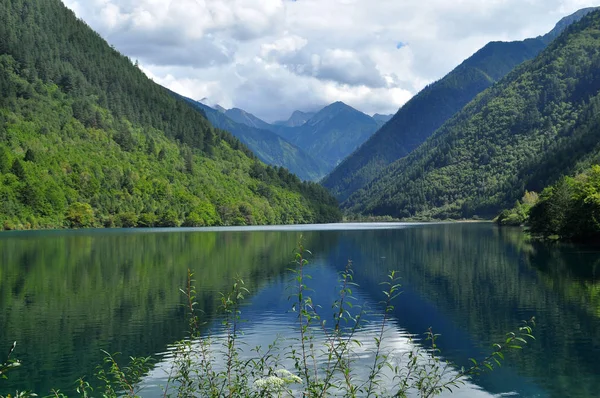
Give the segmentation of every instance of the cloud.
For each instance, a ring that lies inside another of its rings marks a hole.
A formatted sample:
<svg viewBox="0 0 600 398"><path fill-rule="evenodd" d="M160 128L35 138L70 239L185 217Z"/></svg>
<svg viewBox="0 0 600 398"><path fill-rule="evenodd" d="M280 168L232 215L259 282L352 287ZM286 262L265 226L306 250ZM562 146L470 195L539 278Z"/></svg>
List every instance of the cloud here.
<svg viewBox="0 0 600 398"><path fill-rule="evenodd" d="M177 92L198 99L206 97L226 107L239 107L267 120L286 119L294 109L313 110L339 99L367 113L393 113L425 85L440 78L488 42L494 40L519 40L547 33L561 17L595 3L584 0L431 0L256 0L64 0L65 4L123 53L139 61L144 71L156 81Z"/></svg>

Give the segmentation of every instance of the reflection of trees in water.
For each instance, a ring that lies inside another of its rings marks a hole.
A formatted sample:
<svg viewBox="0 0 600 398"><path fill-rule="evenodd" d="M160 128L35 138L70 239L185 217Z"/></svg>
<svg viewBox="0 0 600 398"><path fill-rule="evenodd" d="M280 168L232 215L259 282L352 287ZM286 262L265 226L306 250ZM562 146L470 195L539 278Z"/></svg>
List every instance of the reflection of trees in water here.
<svg viewBox="0 0 600 398"><path fill-rule="evenodd" d="M453 360L462 364L468 356L474 356L494 342L502 341L504 333L524 319L536 316L539 324L535 332L537 340L524 354L509 358L521 374L543 379L545 388L554 396L593 396L600 386L597 374L600 334L597 286L593 278L600 256L597 252L576 253L559 247L548 247L529 243L519 229L500 230L489 224L449 224L383 231L363 231L359 233L345 233L331 259L337 264L348 255L354 260L357 281L374 296L381 290L378 284L390 269L396 269L402 277L405 293L396 303L395 315L411 333L421 333L430 326L443 335L439 344ZM494 376L483 378L484 385L493 391ZM506 388L498 380L498 387Z"/></svg>
<svg viewBox="0 0 600 398"><path fill-rule="evenodd" d="M122 352L125 358L130 355L147 355L164 350L167 344L183 337L186 329L180 289L185 285L188 267L195 273L200 309L211 319L216 307L217 293L225 291L237 274L244 279L248 288L255 293L268 278L282 276L289 264L300 233L260 232L193 232L157 233L104 231L100 232L83 231L74 233L45 233L8 235L0 241L0 349L18 339L18 357L24 361L23 368L10 377L13 384L46 393L50 387L69 389L77 377L91 373L102 358L101 349ZM307 245L319 246L307 237Z"/></svg>
<svg viewBox="0 0 600 398"><path fill-rule="evenodd" d="M196 273L199 303L209 319L214 314L216 293L226 290L235 275L241 276L252 293L257 292L273 279L284 281L300 232L212 232L158 233L107 231L84 231L80 232L6 234L0 242L0 349L18 338L18 357L26 362L21 372L29 378L28 387L45 393L50 385L67 388L77 376L91 373L101 358L100 348L129 355L146 355L164 350L167 345L184 336L185 324L179 289L184 283L188 266ZM329 264L340 269L352 258L359 289L374 301L382 299L380 283L391 269L399 270L405 291L396 303L394 318L412 334L421 334L430 326L443 335L439 342L444 354L455 362L464 363L469 356L477 357L493 342L499 341L522 320L534 315L538 318L537 340L520 355L507 360L521 375L545 380L543 387L554 397L574 397L593 396L600 387L597 374L600 334L598 287L595 277L600 255L593 250L572 246L550 246L528 242L520 229L498 229L490 224L447 224L390 230L316 231L303 232L306 247L315 253L313 262ZM507 386L519 388L519 381L507 381L502 378L513 374L504 367L500 372L485 377L480 381L489 391L506 391ZM332 287L330 281L316 278L312 282L325 302ZM281 301L276 295L264 296L270 304Z"/></svg>

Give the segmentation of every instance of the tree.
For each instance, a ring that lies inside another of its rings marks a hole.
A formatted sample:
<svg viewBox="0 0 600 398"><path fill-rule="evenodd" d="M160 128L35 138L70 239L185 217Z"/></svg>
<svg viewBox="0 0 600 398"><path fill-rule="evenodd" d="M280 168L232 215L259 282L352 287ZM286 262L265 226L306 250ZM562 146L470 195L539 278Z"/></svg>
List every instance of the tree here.
<svg viewBox="0 0 600 398"><path fill-rule="evenodd" d="M71 228L81 228L92 227L95 222L94 212L90 204L86 203L76 202L70 205L67 211L66 218L69 223Z"/></svg>
<svg viewBox="0 0 600 398"><path fill-rule="evenodd" d="M12 166L10 171L16 176L23 181L26 177L26 172L20 159L15 159L13 162Z"/></svg>

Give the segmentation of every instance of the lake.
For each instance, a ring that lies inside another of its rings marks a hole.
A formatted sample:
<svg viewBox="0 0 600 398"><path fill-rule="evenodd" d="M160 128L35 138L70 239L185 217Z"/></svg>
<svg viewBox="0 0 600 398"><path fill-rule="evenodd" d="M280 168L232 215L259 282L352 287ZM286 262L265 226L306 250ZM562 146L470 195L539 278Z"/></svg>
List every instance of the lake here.
<svg viewBox="0 0 600 398"><path fill-rule="evenodd" d="M14 355L24 363L7 381L0 381L0 396L17 389L30 389L46 395L52 387L71 392L76 379L87 374L89 382L96 366L102 362L102 350L121 353L120 357L155 355L157 365L144 380L144 396L162 396L160 386L165 384L173 343L186 336L184 298L179 289L185 285L188 268L195 273L199 306L205 312L206 330L218 330L218 293L227 291L236 275L243 279L250 292L242 309L244 340L249 346L268 345L280 333L294 333L296 319L289 296L290 270L299 237L313 254L307 269L316 302L329 304L335 299L338 274L352 259L357 301L381 315L382 285L390 269L401 275L402 295L395 300L387 340L401 349L423 343L423 333L430 327L441 335L438 344L445 359L465 367L470 357L481 358L495 342L499 342L523 320L536 316L535 339L518 354L510 354L501 369L477 377L458 391L456 396L585 397L597 396L600 389L600 251L594 248L568 245L529 243L520 228L500 229L489 223L414 224L348 224L276 227L181 229L49 231L0 233L0 360L15 339L18 343ZM367 327L356 335L367 345L373 340Z"/></svg>

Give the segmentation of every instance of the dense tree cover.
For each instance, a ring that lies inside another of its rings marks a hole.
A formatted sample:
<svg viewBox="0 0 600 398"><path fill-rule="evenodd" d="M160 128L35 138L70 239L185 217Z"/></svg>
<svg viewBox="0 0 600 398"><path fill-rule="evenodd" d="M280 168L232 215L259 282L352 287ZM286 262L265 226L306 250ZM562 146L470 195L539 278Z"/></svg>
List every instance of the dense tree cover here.
<svg viewBox="0 0 600 398"><path fill-rule="evenodd" d="M597 33L600 26L600 12L594 12L570 27L534 60L519 67L500 82L481 94L443 126L419 148L406 157L392 164L375 180L347 200L345 206L352 210L368 214L386 214L398 217L420 217L451 218L494 215L501 209L509 206L522 196L525 189L538 191L584 161L589 161L600 152L598 148L600 101L600 37Z"/></svg>
<svg viewBox="0 0 600 398"><path fill-rule="evenodd" d="M125 57L114 50L58 0L8 0L0 4L0 203L0 226L6 229L105 226L176 226L324 222L340 219L335 200L315 183L304 183L284 169L265 166L243 145L227 132L215 130L202 114L151 81Z"/></svg>
<svg viewBox="0 0 600 398"><path fill-rule="evenodd" d="M531 208L539 201L539 195L535 192L526 191L522 199L517 201L512 209L505 209L498 215L494 221L501 226L520 226L524 224L528 221Z"/></svg>
<svg viewBox="0 0 600 398"><path fill-rule="evenodd" d="M302 149L286 140L272 131L247 125L233 120L228 116L231 112L224 113L193 100L185 99L191 104L198 109L202 110L212 125L231 133L250 149L262 161L270 165L284 167L304 180L316 181L322 178L328 170L324 162L316 159ZM254 124L261 125L258 122Z"/></svg>
<svg viewBox="0 0 600 398"><path fill-rule="evenodd" d="M510 221L519 218L520 224L526 223L530 227L530 231L535 234L547 237L554 236L564 240L597 240L600 236L600 166L595 165L574 177L565 176L553 185L544 189L538 199L533 202L534 206L528 206L518 201L515 208L501 212L497 221L502 224L511 224Z"/></svg>
<svg viewBox="0 0 600 398"><path fill-rule="evenodd" d="M347 158L328 176L323 180L323 184L340 200L345 200L352 194L380 175L385 167L413 151L478 94L505 76L519 64L536 56L553 39L570 24L578 20L592 9L584 9L562 19L550 33L538 38L512 42L492 42L488 44L440 80L426 87L399 110L392 120L378 131L354 153Z"/></svg>
<svg viewBox="0 0 600 398"><path fill-rule="evenodd" d="M388 123L379 130L357 150L347 158L323 180L323 185L341 200L345 200L354 192L363 187L392 162L405 156L426 140L433 132L477 95L513 69L518 64L535 56L545 46L541 40L531 39L521 42L496 42L490 43L476 53L439 81L429 85L405 104Z"/></svg>

